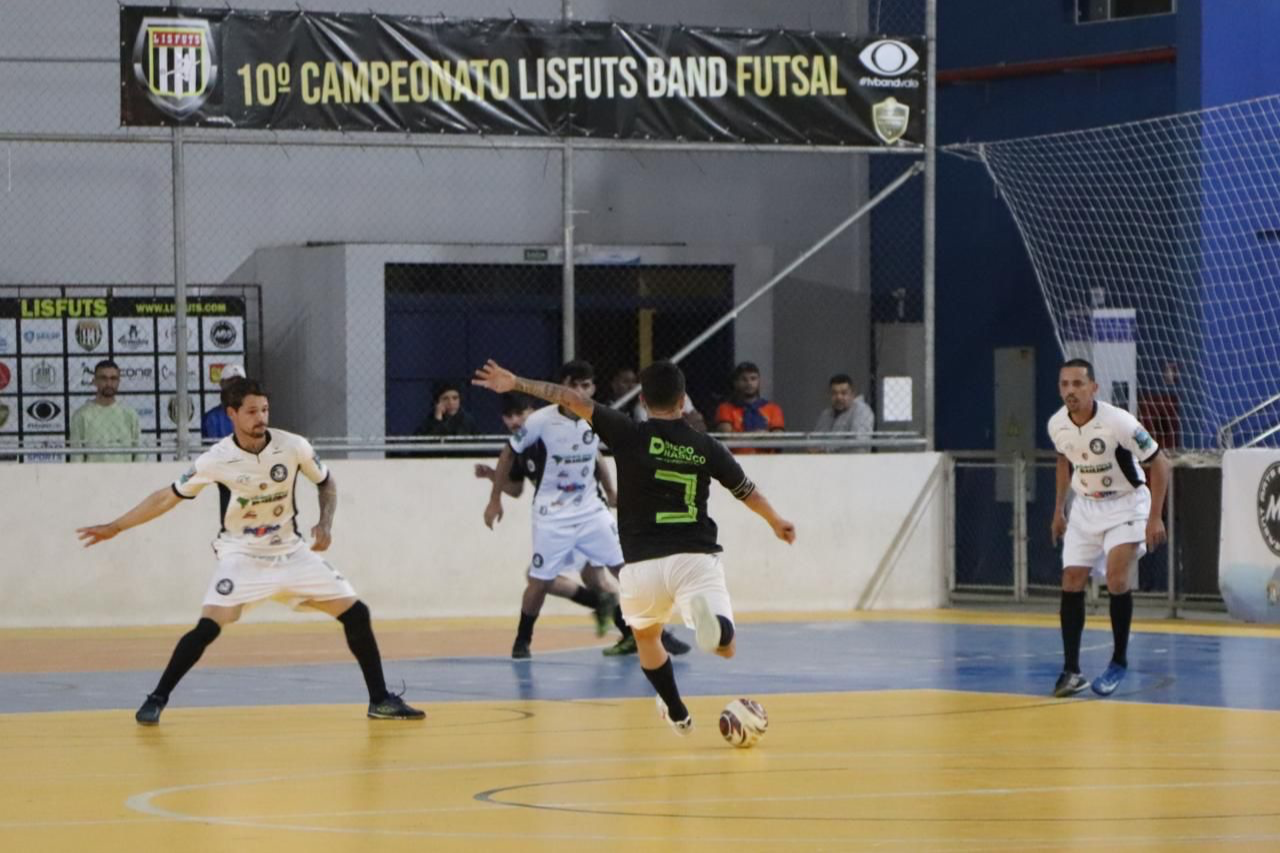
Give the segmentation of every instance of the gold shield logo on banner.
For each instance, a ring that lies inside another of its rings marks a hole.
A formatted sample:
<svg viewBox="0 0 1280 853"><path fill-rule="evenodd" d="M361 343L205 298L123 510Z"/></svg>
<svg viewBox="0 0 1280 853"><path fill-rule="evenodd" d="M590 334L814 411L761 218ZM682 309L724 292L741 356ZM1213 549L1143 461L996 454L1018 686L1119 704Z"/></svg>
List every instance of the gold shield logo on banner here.
<svg viewBox="0 0 1280 853"><path fill-rule="evenodd" d="M179 118L185 117L202 106L215 86L218 69L216 51L209 22L201 19L173 18L144 18L135 41L133 59L135 77L146 90L152 103L166 113Z"/></svg>
<svg viewBox="0 0 1280 853"><path fill-rule="evenodd" d="M890 97L874 105L872 109L873 124L877 134L884 142L891 144L899 140L905 133L907 129L910 115L910 108L906 105L899 102L894 97Z"/></svg>

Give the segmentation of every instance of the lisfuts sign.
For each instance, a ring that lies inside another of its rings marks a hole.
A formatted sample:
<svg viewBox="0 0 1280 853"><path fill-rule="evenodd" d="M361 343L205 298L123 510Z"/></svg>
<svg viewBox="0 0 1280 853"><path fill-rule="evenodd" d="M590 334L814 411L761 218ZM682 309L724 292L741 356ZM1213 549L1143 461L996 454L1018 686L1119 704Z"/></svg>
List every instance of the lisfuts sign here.
<svg viewBox="0 0 1280 853"><path fill-rule="evenodd" d="M921 144L924 135L925 63L923 38L855 37L832 33L500 19L455 20L385 15L121 7L121 120L124 125L180 125L279 130L353 130L772 144L873 145Z"/></svg>

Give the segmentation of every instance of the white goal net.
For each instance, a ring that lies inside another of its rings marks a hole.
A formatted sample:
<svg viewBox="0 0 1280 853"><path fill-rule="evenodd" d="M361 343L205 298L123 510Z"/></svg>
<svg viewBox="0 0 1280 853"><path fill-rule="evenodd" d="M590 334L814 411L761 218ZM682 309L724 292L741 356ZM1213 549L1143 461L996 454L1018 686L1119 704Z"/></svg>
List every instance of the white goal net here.
<svg viewBox="0 0 1280 853"><path fill-rule="evenodd" d="M1207 110L1095 129L990 143L953 146L949 151L984 162L1019 227L1065 356L1093 358L1104 398L1130 409L1173 445L1190 449L1260 441L1280 420L1280 405L1268 401L1280 392L1280 95Z"/></svg>

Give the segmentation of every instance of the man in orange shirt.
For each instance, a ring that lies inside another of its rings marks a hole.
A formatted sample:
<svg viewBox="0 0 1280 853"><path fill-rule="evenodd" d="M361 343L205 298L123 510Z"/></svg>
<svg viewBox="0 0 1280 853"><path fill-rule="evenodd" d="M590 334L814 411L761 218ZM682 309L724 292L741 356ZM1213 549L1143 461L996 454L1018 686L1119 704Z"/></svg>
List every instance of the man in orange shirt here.
<svg viewBox="0 0 1280 853"><path fill-rule="evenodd" d="M733 398L720 404L715 413L715 427L718 432L750 432L779 431L784 430L784 418L782 410L777 404L767 400L760 395L760 370L753 362L742 362L733 370L732 381L734 392ZM741 453L747 449L738 449Z"/></svg>

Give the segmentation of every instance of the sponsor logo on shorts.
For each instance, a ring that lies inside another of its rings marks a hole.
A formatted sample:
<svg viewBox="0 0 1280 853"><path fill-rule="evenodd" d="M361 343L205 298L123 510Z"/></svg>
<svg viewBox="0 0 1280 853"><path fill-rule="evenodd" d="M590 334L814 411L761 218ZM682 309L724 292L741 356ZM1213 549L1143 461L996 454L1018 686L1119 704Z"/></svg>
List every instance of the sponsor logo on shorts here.
<svg viewBox="0 0 1280 853"><path fill-rule="evenodd" d="M1090 441L1090 450L1095 454L1101 454L1105 452L1106 448L1105 442L1099 438L1095 438Z"/></svg>
<svg viewBox="0 0 1280 853"><path fill-rule="evenodd" d="M283 482L287 477L287 468L282 464L275 464L270 471L270 476L273 481L278 482Z"/></svg>
<svg viewBox="0 0 1280 853"><path fill-rule="evenodd" d="M1257 514L1260 533L1267 547L1275 554L1280 556L1280 461L1271 464L1264 472L1260 480L1257 493Z"/></svg>
<svg viewBox="0 0 1280 853"><path fill-rule="evenodd" d="M539 568L542 567L544 560L543 556L541 554L535 553L532 559L532 563L535 568Z"/></svg>
<svg viewBox="0 0 1280 853"><path fill-rule="evenodd" d="M232 580L227 578L223 578L216 583L215 588L218 593L225 596L230 594L234 589L234 584Z"/></svg>

